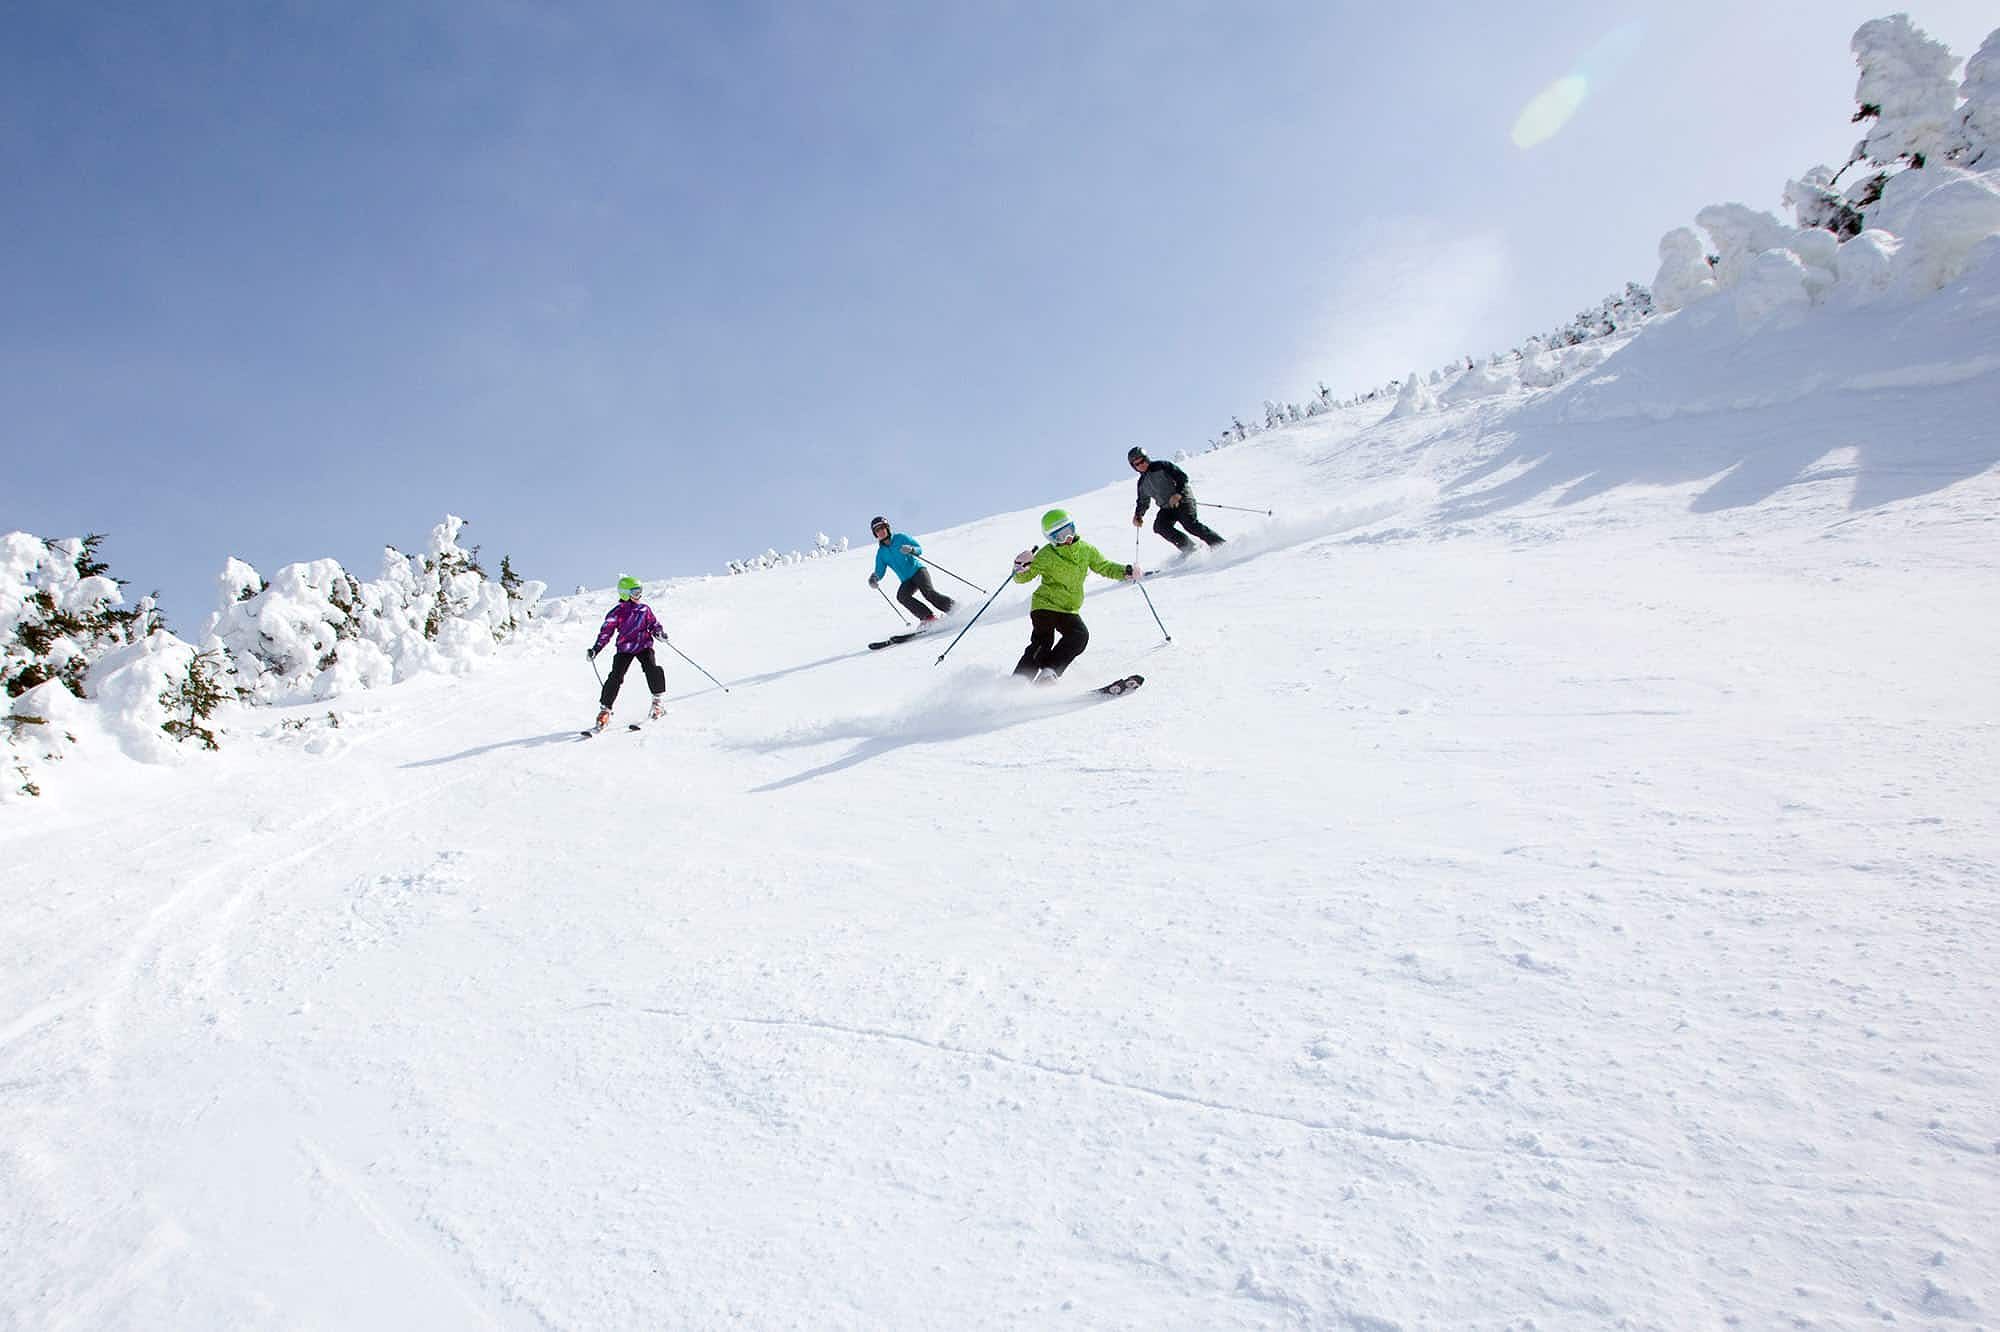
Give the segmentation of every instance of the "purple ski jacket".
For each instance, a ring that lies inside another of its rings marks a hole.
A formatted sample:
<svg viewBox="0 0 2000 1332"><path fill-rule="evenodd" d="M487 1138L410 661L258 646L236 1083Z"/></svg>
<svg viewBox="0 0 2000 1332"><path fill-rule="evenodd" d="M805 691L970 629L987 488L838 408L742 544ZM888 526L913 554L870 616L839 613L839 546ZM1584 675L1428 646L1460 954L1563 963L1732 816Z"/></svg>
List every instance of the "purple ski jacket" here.
<svg viewBox="0 0 2000 1332"><path fill-rule="evenodd" d="M666 634L650 607L636 600L618 602L606 616L598 634L594 650L600 650L615 634L617 639L616 652L636 654L646 650L656 638L665 640Z"/></svg>

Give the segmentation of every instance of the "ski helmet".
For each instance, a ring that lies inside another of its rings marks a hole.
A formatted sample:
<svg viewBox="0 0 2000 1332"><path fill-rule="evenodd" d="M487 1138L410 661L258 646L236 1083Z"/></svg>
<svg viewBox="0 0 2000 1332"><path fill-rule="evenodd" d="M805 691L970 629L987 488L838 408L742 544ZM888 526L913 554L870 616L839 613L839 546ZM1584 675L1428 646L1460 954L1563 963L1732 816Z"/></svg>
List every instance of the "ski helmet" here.
<svg viewBox="0 0 2000 1332"><path fill-rule="evenodd" d="M1074 533L1074 524L1067 513L1061 509L1051 509L1042 516L1041 525L1044 536L1053 540L1060 529L1067 527Z"/></svg>
<svg viewBox="0 0 2000 1332"><path fill-rule="evenodd" d="M639 580L630 576L623 576L618 579L617 587L620 600L636 600L641 594L642 586Z"/></svg>
<svg viewBox="0 0 2000 1332"><path fill-rule="evenodd" d="M871 519L869 525L871 533L877 529L888 529L890 525L887 519L881 515L877 515Z"/></svg>
<svg viewBox="0 0 2000 1332"><path fill-rule="evenodd" d="M1128 463L1135 463L1148 460L1146 453L1141 447L1135 446L1128 450Z"/></svg>

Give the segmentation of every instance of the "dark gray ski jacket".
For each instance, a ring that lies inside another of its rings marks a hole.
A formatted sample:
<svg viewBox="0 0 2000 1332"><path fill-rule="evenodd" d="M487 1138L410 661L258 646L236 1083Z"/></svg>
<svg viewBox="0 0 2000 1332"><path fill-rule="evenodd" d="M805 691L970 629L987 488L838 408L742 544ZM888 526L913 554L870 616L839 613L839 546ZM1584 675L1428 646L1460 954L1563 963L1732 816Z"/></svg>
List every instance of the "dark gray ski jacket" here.
<svg viewBox="0 0 2000 1332"><path fill-rule="evenodd" d="M1174 463L1153 458L1147 471L1137 477L1137 503L1134 518L1142 520L1150 504L1157 503L1164 509L1174 495L1183 495L1192 500L1193 495L1187 474Z"/></svg>

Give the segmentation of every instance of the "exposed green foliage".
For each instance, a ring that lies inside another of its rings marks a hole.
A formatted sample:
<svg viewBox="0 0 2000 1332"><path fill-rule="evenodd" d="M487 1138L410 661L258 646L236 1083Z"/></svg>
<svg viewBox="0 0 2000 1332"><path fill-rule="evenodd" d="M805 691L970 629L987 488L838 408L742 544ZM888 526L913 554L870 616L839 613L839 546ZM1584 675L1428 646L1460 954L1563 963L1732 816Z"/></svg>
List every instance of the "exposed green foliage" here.
<svg viewBox="0 0 2000 1332"><path fill-rule="evenodd" d="M181 679L172 683L160 696L161 705L174 715L162 724L162 729L179 740L199 740L205 749L214 750L219 748L215 732L207 723L228 694L223 684L227 664L221 652L206 651L193 654Z"/></svg>

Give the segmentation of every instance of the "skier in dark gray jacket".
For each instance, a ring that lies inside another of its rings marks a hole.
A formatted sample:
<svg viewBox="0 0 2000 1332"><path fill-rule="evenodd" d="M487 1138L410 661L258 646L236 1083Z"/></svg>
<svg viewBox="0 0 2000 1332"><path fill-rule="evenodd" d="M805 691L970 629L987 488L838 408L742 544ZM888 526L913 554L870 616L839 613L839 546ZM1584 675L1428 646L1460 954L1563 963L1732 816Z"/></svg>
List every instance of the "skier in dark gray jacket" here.
<svg viewBox="0 0 2000 1332"><path fill-rule="evenodd" d="M1149 459L1142 449L1135 446L1128 451L1128 462L1138 472L1137 497L1133 526L1142 527L1148 506L1157 501L1160 508L1152 529L1185 554L1195 548L1187 535L1175 530L1176 524L1211 547L1224 543L1224 538L1199 521L1196 502L1186 473L1172 462Z"/></svg>

